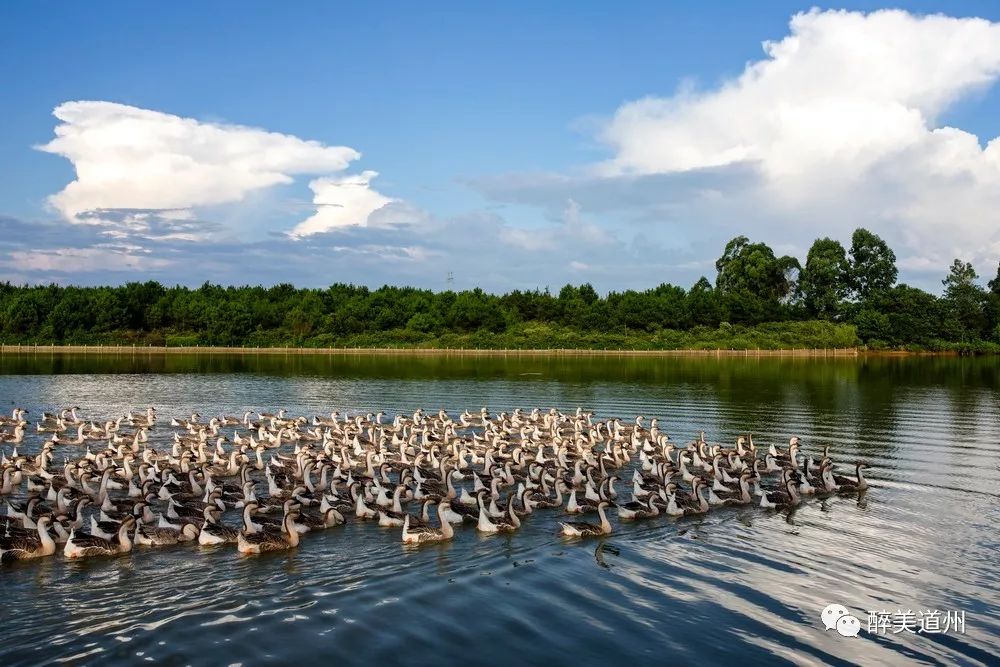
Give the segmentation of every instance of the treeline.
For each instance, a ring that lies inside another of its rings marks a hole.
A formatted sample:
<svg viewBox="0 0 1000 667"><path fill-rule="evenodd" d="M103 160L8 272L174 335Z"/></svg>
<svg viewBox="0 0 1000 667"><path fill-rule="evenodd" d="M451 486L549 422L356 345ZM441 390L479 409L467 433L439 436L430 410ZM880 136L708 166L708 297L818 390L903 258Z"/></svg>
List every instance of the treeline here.
<svg viewBox="0 0 1000 667"><path fill-rule="evenodd" d="M386 286L375 289L337 283L325 289L297 289L291 285L224 287L207 283L198 288L166 287L156 282L132 283L117 287L31 286L0 285L0 337L4 343L272 346L439 346L450 347L741 348L844 347L862 344L877 348L1000 351L1000 273L983 288L971 265L956 259L944 279L942 297L897 282L896 255L878 235L858 228L847 249L837 240L821 238L810 247L804 266L795 257L777 256L769 246L740 236L729 242L717 262L715 283L703 277L688 289L666 283L644 291L627 290L602 296L590 285L567 285L554 294L548 290L514 291L498 296L479 289L457 292Z"/></svg>

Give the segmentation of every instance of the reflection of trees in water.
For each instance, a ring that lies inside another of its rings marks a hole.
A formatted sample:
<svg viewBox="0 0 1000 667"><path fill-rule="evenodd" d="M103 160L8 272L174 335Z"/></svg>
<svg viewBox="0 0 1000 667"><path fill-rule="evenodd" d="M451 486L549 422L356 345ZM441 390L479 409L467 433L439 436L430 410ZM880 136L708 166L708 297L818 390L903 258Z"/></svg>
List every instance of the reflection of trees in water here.
<svg viewBox="0 0 1000 667"><path fill-rule="evenodd" d="M851 411L843 415L845 432L849 433L857 452L861 456L883 456L889 459L895 458L893 454L897 445L897 432L900 420L899 412L900 400L913 390L912 383L904 378L908 373L906 360L895 358L868 358L863 360L859 372L855 402ZM911 377L917 378L922 377L918 374Z"/></svg>
<svg viewBox="0 0 1000 667"><path fill-rule="evenodd" d="M950 386L970 383L997 388L1000 384L1000 359L993 357L906 356L818 357L725 357L559 356L367 355L318 352L314 354L145 354L124 348L120 354L79 354L39 353L7 354L0 357L0 373L40 372L47 373L89 372L188 373L192 372L259 373L278 375L319 375L356 377L485 379L502 378L530 381L538 378L563 381L624 381L638 383L710 383L724 392L751 389L758 383L808 381L818 386L832 380L853 380L861 368L912 385L946 384Z"/></svg>
<svg viewBox="0 0 1000 667"><path fill-rule="evenodd" d="M829 442L836 452L846 446L863 456L889 454L909 435L900 433L902 412L913 413L924 403L938 411L946 403L953 433L971 439L981 435L983 410L996 406L1000 374L1000 357L876 356L853 358L759 357L700 357L376 356L331 354L299 355L149 355L124 353L115 355L19 354L0 356L0 374L139 373L227 373L282 377L457 381L504 381L493 388L508 398L522 394L525 407L555 405L565 408L603 406L625 420L634 417L629 408L663 418L662 428L682 443L704 428L710 439L731 442L739 434L752 431L760 444L775 442L783 446L789 434L803 435L808 451ZM480 399L489 399L495 390L489 389Z"/></svg>

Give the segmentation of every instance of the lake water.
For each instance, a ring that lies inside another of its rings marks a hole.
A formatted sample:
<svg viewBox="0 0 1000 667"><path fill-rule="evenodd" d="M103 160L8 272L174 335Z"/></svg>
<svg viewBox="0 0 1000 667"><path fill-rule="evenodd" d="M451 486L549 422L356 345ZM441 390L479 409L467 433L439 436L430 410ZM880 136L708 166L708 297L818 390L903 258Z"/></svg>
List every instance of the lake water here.
<svg viewBox="0 0 1000 667"><path fill-rule="evenodd" d="M155 405L163 421L150 440L165 442L169 417L285 408L295 416L360 411L469 410L581 406L601 417L655 417L675 442L686 443L704 429L709 440L729 443L751 430L758 445L801 436L806 454L829 444L837 462L866 461L872 488L862 497L807 498L794 512L723 508L700 517L622 524L605 540L568 541L556 535L559 509L535 514L513 536L483 537L463 526L451 544L404 550L397 530L357 523L305 536L298 550L260 557L240 557L233 547L141 548L123 557L70 562L58 555L0 568L0 665L153 660L177 665L315 661L338 663L536 665L585 664L997 664L1000 641L1000 360L994 358L535 358L264 356L6 356L0 357L0 408L26 407L33 415L77 404L86 417L109 417ZM965 611L965 633L871 635L867 632L868 610ZM861 636L851 639L823 629L819 612L829 603L842 603L862 620ZM41 436L30 434L21 453L36 451Z"/></svg>

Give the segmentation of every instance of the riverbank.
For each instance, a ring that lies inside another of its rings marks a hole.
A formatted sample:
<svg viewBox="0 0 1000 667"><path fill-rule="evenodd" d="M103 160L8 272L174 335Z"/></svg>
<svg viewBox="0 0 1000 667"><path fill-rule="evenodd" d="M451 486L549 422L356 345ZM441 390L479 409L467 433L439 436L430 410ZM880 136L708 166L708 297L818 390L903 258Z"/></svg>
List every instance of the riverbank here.
<svg viewBox="0 0 1000 667"><path fill-rule="evenodd" d="M449 332L438 334L399 330L339 337L323 335L292 337L255 336L239 341L221 341L196 333L119 332L89 335L81 339L58 341L41 335L33 339L3 341L0 352L72 353L87 354L147 353L153 354L318 354L447 355L508 355L581 356L608 355L705 356L856 356L860 354L928 354L959 355L1000 353L1000 344L989 342L955 343L935 341L923 346L892 347L883 343L863 345L853 326L841 323L812 321L771 323L750 327L723 325L715 329L701 327L686 331L665 330L616 332L580 331L566 327L538 324L515 326L503 332L480 331L463 334Z"/></svg>
<svg viewBox="0 0 1000 667"><path fill-rule="evenodd" d="M856 348L800 349L695 349L673 350L599 349L488 349L466 348L373 348L261 347L180 346L176 347L127 345L0 345L0 354L55 354L148 355L182 354L211 355L327 355L444 356L450 355L463 356L704 356L773 357L777 356L812 357L854 357L865 352Z"/></svg>

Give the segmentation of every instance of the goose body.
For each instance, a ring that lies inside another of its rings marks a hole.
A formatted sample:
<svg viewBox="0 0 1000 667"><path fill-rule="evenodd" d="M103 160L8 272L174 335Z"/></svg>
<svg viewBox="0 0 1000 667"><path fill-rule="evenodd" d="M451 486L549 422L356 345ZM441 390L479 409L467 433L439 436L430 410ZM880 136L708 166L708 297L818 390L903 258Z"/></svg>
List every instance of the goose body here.
<svg viewBox="0 0 1000 667"><path fill-rule="evenodd" d="M868 483L863 475L862 470L867 467L864 463L859 462L855 464L856 476L853 478L837 475L833 475L833 479L840 491L852 492L863 491L868 488Z"/></svg>
<svg viewBox="0 0 1000 667"><path fill-rule="evenodd" d="M587 537L608 535L612 533L613 528L608 519L605 510L611 504L607 501L601 501L597 507L597 511L600 521L599 525L587 522L560 522L561 534L570 537Z"/></svg>
<svg viewBox="0 0 1000 667"><path fill-rule="evenodd" d="M284 531L280 533L265 531L253 533L240 532L237 537L237 549L239 553L248 555L276 551L282 551L297 547L299 543L299 531L295 529L294 522L298 517L298 511L290 511L285 516L283 521Z"/></svg>
<svg viewBox="0 0 1000 667"><path fill-rule="evenodd" d="M85 533L73 531L66 543L63 550L65 557L71 559L101 556L112 556L127 553L132 550L133 543L130 537L130 531L135 525L135 519L130 516L123 520L119 529L116 540L108 540Z"/></svg>
<svg viewBox="0 0 1000 667"><path fill-rule="evenodd" d="M659 509L654 502L655 497L649 493L643 501L635 500L628 503L619 503L616 507L618 513L618 517L623 520L639 520L651 518L659 515Z"/></svg>
<svg viewBox="0 0 1000 667"><path fill-rule="evenodd" d="M144 525L139 525L135 534L135 544L145 546L168 546L197 539L201 530L194 523L185 523L181 528L165 527L151 527Z"/></svg>
<svg viewBox="0 0 1000 667"><path fill-rule="evenodd" d="M793 477L785 481L785 491L780 490L764 493L761 499L760 507L765 508L774 508L794 506L799 504L799 498L796 479Z"/></svg>
<svg viewBox="0 0 1000 667"><path fill-rule="evenodd" d="M406 544L417 544L446 541L453 539L454 535L454 530L449 522L444 518L444 514L451 504L447 501L443 501L438 506L438 515L440 527L436 529L426 526L411 526L409 514L405 517L402 532L402 542Z"/></svg>
<svg viewBox="0 0 1000 667"><path fill-rule="evenodd" d="M14 560L27 560L52 555L56 550L56 543L47 531L52 522L51 517L45 516L40 518L37 522L37 535L23 535L0 538L0 562Z"/></svg>
<svg viewBox="0 0 1000 667"><path fill-rule="evenodd" d="M198 543L204 546L233 543L237 543L240 530L219 524L218 520L221 513L216 509L207 507L204 512L204 522L198 535Z"/></svg>
<svg viewBox="0 0 1000 667"><path fill-rule="evenodd" d="M480 511L477 523L477 529L479 532L488 533L514 532L520 528L521 522L513 508L514 495L508 499L506 515L504 519L496 520L490 518L487 513L484 507L480 504Z"/></svg>

